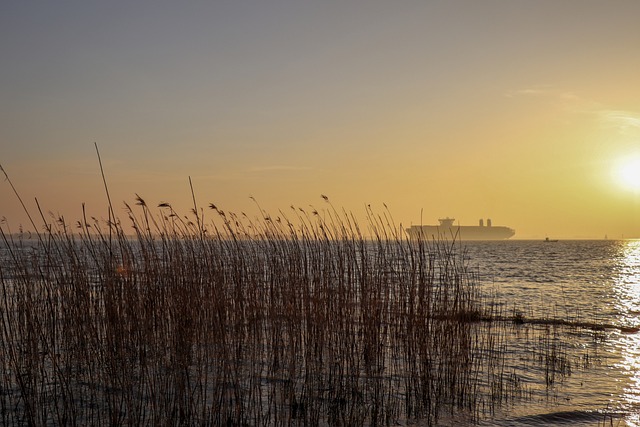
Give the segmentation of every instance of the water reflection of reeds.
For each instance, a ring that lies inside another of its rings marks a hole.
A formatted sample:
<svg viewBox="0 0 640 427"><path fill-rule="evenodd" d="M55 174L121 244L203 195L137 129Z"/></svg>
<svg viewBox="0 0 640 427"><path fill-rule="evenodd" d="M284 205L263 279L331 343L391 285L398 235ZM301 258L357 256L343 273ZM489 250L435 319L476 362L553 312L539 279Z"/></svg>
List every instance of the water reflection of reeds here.
<svg viewBox="0 0 640 427"><path fill-rule="evenodd" d="M129 221L137 235L126 237L121 223L80 222L74 234L62 219L30 246L3 233L7 257L0 268L2 328L0 355L0 413L3 425L388 425L400 420L421 420L432 426L441 417L455 413L471 422L491 414L494 408L528 395L519 375L511 366L507 340L518 320L483 302L475 286L476 280L453 249L457 242L409 241L385 219L371 214L367 225L373 238L365 238L354 218L331 209L324 216L294 209L291 221L282 214L253 221L213 208L219 218L206 226L200 214L191 222L163 203L161 214L153 216L141 198L139 214L129 208ZM548 385L569 371L557 335L532 333L539 346L528 362L540 367Z"/></svg>

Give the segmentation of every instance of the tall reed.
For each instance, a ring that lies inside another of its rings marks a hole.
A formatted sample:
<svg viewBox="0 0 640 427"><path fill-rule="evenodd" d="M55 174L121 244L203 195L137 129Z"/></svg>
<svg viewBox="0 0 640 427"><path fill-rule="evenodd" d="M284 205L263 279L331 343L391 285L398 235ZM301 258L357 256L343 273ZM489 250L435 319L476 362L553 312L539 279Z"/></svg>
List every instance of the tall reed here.
<svg viewBox="0 0 640 427"><path fill-rule="evenodd" d="M328 205L323 211L293 209L271 215L259 208L258 219L228 213L210 204L211 221L197 205L186 217L164 202L154 212L139 195L134 208L128 205L126 223L110 215L108 222L84 218L73 227L62 218L42 219L44 231L36 241L17 236L0 227L3 245L0 267L0 423L4 425L223 425L227 426L344 425L391 425L400 420L419 420L434 426L442 416L463 412L472 421L487 415L494 406L522 395L518 379L505 365L505 324L488 320L501 318L479 295L476 277L461 260L459 242L408 240L386 210L381 216L369 209L364 231L352 215ZM563 368L553 337L545 337L539 363L547 366L546 379L552 383Z"/></svg>

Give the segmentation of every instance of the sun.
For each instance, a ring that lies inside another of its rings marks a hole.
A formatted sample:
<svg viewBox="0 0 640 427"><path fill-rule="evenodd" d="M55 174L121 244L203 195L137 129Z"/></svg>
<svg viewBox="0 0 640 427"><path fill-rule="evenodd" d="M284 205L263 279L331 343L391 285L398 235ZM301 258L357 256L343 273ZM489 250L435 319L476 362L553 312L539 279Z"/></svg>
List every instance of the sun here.
<svg viewBox="0 0 640 427"><path fill-rule="evenodd" d="M615 173L617 181L624 187L630 190L640 191L640 153L632 156L627 157L619 162L616 168Z"/></svg>

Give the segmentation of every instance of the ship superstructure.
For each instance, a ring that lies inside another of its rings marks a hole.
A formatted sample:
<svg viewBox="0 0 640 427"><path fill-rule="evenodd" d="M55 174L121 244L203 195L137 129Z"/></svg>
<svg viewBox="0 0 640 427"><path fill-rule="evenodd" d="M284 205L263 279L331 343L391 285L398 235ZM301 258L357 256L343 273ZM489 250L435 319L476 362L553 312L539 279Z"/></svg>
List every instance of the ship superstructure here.
<svg viewBox="0 0 640 427"><path fill-rule="evenodd" d="M433 239L440 239L481 240L502 240L507 239L515 235L515 230L505 226L493 226L491 219L487 219L485 226L484 220L480 218L478 226L463 226L454 224L455 219L447 217L439 219L439 225L415 225L408 228L406 230L410 238Z"/></svg>

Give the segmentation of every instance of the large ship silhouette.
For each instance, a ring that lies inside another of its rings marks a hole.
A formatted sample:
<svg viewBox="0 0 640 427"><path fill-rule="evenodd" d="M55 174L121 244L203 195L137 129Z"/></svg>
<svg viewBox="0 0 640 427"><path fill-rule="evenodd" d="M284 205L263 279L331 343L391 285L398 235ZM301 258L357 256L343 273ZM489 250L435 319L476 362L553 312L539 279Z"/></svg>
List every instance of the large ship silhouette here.
<svg viewBox="0 0 640 427"><path fill-rule="evenodd" d="M455 218L439 218L439 225L415 225L405 229L410 238L431 239L438 239L483 240L502 240L510 238L515 234L515 230L505 226L493 226L491 219L487 219L487 223L485 227L483 219L479 219L479 226L468 226L454 225Z"/></svg>

